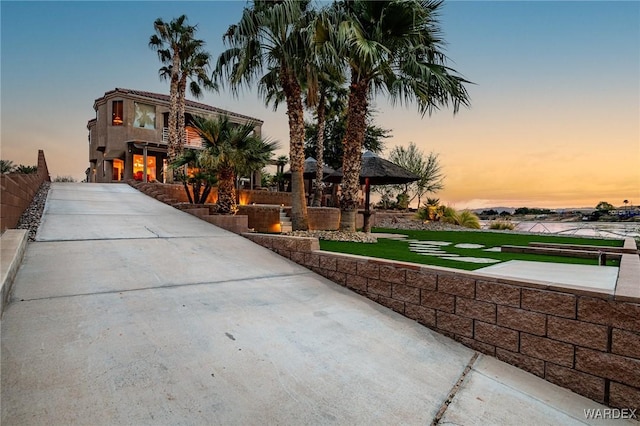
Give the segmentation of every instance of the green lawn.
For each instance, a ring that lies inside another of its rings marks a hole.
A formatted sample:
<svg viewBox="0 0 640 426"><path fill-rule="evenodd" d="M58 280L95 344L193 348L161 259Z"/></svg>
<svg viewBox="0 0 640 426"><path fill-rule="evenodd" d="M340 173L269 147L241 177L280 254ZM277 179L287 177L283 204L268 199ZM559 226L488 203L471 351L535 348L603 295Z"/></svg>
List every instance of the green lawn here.
<svg viewBox="0 0 640 426"><path fill-rule="evenodd" d="M375 228L373 232L401 234L407 235L407 240L434 241L451 242L449 246L440 246L441 250L451 254L457 254L464 257L489 258L501 261L520 260L560 263L587 264L597 264L596 260L556 256L512 253L488 252L483 249L505 245L515 245L526 246L531 242L539 242L590 245L622 247L623 240L612 240L559 236L552 235L546 236L497 232L455 231L419 231ZM376 244L328 241L320 240L320 248L326 251L346 253L380 258L469 270L473 270L492 265L497 263L473 263L451 260L441 257L421 255L409 250L409 241L395 240L380 238ZM484 248L457 248L453 246L460 243L481 244ZM614 266L619 266L619 261L608 260L607 265Z"/></svg>

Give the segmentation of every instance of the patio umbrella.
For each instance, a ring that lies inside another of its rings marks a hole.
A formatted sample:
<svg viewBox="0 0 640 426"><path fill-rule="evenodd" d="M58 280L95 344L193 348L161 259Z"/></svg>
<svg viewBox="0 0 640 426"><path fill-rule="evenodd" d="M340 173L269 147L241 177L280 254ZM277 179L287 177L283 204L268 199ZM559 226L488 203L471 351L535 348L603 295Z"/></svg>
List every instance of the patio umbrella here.
<svg viewBox="0 0 640 426"><path fill-rule="evenodd" d="M365 185L365 199L364 228L365 232L370 232L369 221L370 211L369 207L370 201L370 185L402 184L420 180L419 176L393 163L378 156L374 153L370 151L366 151L362 156L361 162L360 183ZM342 167L324 179L327 182L337 183L341 182L343 177Z"/></svg>

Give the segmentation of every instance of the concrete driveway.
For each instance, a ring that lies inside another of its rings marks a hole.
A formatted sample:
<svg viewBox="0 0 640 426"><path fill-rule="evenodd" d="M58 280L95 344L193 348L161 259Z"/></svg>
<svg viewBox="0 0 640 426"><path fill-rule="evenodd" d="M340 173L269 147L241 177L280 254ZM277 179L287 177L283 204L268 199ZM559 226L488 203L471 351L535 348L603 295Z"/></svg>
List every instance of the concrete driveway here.
<svg viewBox="0 0 640 426"><path fill-rule="evenodd" d="M29 244L1 323L1 424L165 425L431 424L436 416L445 424L598 424L585 419L584 409L606 408L496 360L482 355L341 287L249 241L143 195L125 184L52 184L37 241ZM450 406L444 403L455 393Z"/></svg>

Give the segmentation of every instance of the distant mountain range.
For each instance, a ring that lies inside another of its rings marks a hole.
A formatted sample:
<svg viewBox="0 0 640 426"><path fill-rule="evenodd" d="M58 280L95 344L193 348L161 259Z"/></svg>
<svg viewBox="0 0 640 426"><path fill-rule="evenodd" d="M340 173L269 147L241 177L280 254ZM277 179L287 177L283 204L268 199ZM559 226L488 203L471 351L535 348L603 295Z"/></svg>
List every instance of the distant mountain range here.
<svg viewBox="0 0 640 426"><path fill-rule="evenodd" d="M553 212L557 213L569 211L574 211L584 213L591 213L596 209L592 207L569 207L567 208L548 208ZM473 209L471 211L477 214L481 213L488 210L494 210L500 213L504 211L513 214L517 208L511 207L498 206L496 207L487 207L483 208ZM535 207L528 207L531 209L545 209L547 208Z"/></svg>

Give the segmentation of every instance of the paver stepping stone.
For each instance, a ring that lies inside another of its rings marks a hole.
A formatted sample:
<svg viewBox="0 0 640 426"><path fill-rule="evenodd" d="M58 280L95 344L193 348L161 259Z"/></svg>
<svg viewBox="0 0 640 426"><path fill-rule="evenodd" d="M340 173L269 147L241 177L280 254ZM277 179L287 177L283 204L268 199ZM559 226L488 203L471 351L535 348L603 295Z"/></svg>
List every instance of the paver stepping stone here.
<svg viewBox="0 0 640 426"><path fill-rule="evenodd" d="M459 243L461 244L457 244L453 247L459 248L472 249L476 249L485 247L485 246L481 244L463 243Z"/></svg>
<svg viewBox="0 0 640 426"><path fill-rule="evenodd" d="M420 241L421 244L433 245L440 246L446 246L451 245L451 242L439 241Z"/></svg>
<svg viewBox="0 0 640 426"><path fill-rule="evenodd" d="M492 252L501 252L501 247L493 247L489 248L483 249L483 251Z"/></svg>
<svg viewBox="0 0 640 426"><path fill-rule="evenodd" d="M452 258L452 260L465 262L474 263L497 263L501 261L499 260L489 258L467 257L458 257L456 258Z"/></svg>

